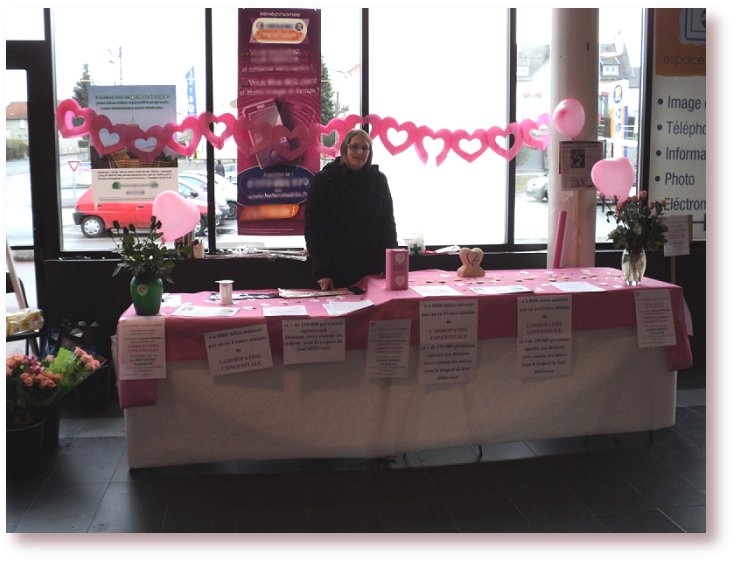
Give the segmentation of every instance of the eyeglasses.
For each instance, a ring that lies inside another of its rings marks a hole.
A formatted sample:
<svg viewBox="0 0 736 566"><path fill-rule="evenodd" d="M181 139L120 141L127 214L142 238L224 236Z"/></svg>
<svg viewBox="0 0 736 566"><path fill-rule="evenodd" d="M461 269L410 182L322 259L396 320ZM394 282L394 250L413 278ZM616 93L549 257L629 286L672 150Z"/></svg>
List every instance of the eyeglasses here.
<svg viewBox="0 0 736 566"><path fill-rule="evenodd" d="M354 152L368 152L370 151L370 147L365 145L348 144L348 149Z"/></svg>

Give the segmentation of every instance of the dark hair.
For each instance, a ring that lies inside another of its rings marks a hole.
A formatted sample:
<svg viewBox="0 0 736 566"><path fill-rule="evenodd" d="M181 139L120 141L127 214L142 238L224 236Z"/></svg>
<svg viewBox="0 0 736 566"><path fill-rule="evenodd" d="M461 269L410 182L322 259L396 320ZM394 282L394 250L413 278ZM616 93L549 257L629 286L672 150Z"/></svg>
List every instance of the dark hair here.
<svg viewBox="0 0 736 566"><path fill-rule="evenodd" d="M370 166L372 162L373 152L372 141L368 133L361 129L354 129L349 132L342 141L340 147L340 154L344 163L346 159L348 148L348 146L353 138L357 135L363 138L367 142L369 149L368 157L364 168Z"/></svg>

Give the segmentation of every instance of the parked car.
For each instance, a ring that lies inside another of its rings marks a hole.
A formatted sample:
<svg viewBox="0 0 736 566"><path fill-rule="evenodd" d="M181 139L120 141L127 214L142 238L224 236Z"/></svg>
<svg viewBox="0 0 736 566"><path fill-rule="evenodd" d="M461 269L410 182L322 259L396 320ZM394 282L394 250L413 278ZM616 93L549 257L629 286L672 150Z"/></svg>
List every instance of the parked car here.
<svg viewBox="0 0 736 566"><path fill-rule="evenodd" d="M224 219L234 219L237 214L237 186L221 175L215 174L215 190L216 198L226 202L230 210L224 215ZM185 181L197 190L204 194L206 200L207 182L207 176L206 172L200 171L187 171L179 173L179 179Z"/></svg>
<svg viewBox="0 0 736 566"><path fill-rule="evenodd" d="M207 188L206 182L203 183L196 178L188 176L179 176L179 186L184 186L194 193L192 197L208 203ZM230 212L230 206L221 193L216 190L215 197L215 204L222 216L223 220L228 219Z"/></svg>
<svg viewBox="0 0 736 566"><path fill-rule="evenodd" d="M225 177L227 180L237 186L237 177L238 173L237 168L237 163L229 163L224 165Z"/></svg>
<svg viewBox="0 0 736 566"><path fill-rule="evenodd" d="M525 194L529 197L534 198L539 201L548 200L548 188L549 178L547 174L546 174L532 178L528 181L525 188Z"/></svg>
<svg viewBox="0 0 736 566"><path fill-rule="evenodd" d="M93 197L93 189L89 188L78 198L73 215L74 223L80 226L83 236L90 238L103 237L116 219L123 227L132 224L137 228L149 228L152 214L153 201L144 201L116 202L95 204ZM195 235L201 235L206 231L207 223L207 202L202 200L198 192L183 182L179 182L178 192L185 198L192 199L200 212L200 223L194 228ZM218 209L215 213L215 219L217 226L222 222L222 212Z"/></svg>

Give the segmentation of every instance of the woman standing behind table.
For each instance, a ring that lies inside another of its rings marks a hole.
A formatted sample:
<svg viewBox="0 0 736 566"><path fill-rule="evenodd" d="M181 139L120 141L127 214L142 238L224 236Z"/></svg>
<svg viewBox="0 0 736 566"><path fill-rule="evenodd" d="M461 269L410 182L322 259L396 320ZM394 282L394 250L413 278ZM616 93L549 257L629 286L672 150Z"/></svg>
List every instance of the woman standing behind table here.
<svg viewBox="0 0 736 566"><path fill-rule="evenodd" d="M365 276L383 273L385 269L385 249L397 247L397 239L392 199L386 176L378 170L378 166L371 163L373 154L371 139L365 131L359 129L348 132L341 144L340 156L333 162L327 164L312 180L305 207L305 236L307 248L312 262L314 276L322 290L352 286Z"/></svg>

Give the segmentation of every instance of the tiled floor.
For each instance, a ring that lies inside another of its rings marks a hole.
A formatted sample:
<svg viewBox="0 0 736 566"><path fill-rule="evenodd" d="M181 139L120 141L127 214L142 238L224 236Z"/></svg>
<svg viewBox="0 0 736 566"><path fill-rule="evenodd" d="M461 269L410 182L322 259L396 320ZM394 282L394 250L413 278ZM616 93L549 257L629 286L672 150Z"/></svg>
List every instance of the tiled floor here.
<svg viewBox="0 0 736 566"><path fill-rule="evenodd" d="M122 416L114 405L90 418L80 415L70 400L65 406L61 421L59 446L47 455L42 472L36 477L6 484L6 528L8 532L276 532L280 533L407 532L479 533L496 532L635 532L639 533L706 532L706 412L705 389L682 389L678 391L677 423L672 428L646 433L456 448L398 456L397 461L351 460L239 462L130 471L127 465Z"/></svg>

